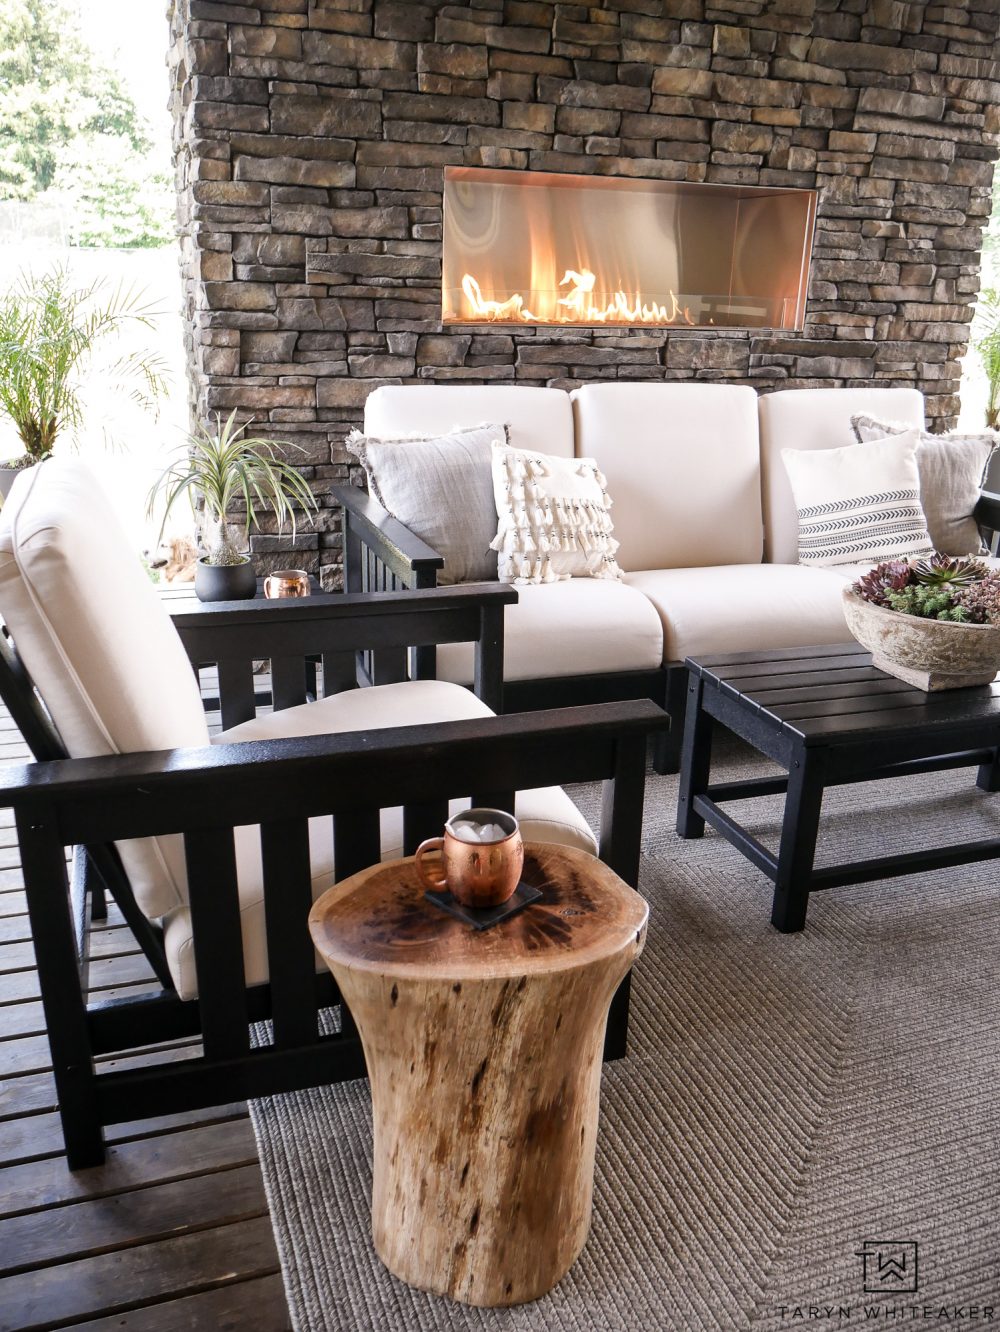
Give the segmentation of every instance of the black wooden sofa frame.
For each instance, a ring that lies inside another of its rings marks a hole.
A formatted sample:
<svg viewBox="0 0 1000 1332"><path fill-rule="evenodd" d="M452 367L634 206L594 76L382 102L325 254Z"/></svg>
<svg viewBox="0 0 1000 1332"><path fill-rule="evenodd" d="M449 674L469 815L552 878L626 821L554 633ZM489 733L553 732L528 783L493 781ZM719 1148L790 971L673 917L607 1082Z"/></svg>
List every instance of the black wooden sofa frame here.
<svg viewBox="0 0 1000 1332"><path fill-rule="evenodd" d="M305 921L311 905L308 819L331 815L339 879L379 861L379 809L403 806L405 852L441 827L450 797L511 808L515 789L594 780L604 782L599 855L628 883L637 886L647 739L666 721L658 708L640 701L375 731L86 759L68 759L9 640L0 649L0 692L39 762L0 770L0 805L14 810L31 927L68 1161L73 1170L103 1162L104 1126L359 1077L366 1072L360 1041L330 975L318 972ZM477 693L488 703L500 697L504 605L517 597L513 588L482 585L442 590L191 607L172 616L194 668L217 665L222 716L228 726L255 715L253 661L270 659L275 707L307 701L308 660L322 657L325 693L355 686L357 653L374 646L375 678L412 645L475 640ZM199 996L180 1000L166 970L160 931L140 913L112 842L173 833L184 836ZM104 888L116 899L164 988L132 998L87 1002L87 902L99 919ZM269 982L246 986L232 829L260 824ZM199 1037L202 1054L129 1068L102 1069L98 1057ZM627 1045L628 979L613 1002L604 1054L621 1058ZM337 1034L320 1035L319 1011L340 1004ZM252 1045L249 1023L271 1020L271 1044ZM74 848L72 885L67 881L66 848Z"/></svg>
<svg viewBox="0 0 1000 1332"><path fill-rule="evenodd" d="M331 492L343 510L344 589L356 594L435 586L445 559L384 509L374 498L357 486L339 486ZM687 672L683 662L670 662L651 670L615 672L503 682L503 711L528 711L568 705L591 705L602 702L649 698L664 709L672 724L661 731L654 742L653 763L658 774L679 772L687 692ZM436 670L435 649L431 646L415 649L410 660L410 678L433 678ZM397 665L402 670L407 663L400 657Z"/></svg>

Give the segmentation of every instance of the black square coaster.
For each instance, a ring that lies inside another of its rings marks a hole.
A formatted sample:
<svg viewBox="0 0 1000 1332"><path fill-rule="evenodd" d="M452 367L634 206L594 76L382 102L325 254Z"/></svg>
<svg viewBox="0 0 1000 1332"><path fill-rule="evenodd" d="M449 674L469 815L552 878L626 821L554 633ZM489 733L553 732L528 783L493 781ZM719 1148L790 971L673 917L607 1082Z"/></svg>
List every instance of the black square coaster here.
<svg viewBox="0 0 1000 1332"><path fill-rule="evenodd" d="M509 900L497 906L479 909L470 908L458 902L449 890L437 891L425 891L424 897L437 907L478 931L483 931L507 919L542 897L542 892L522 881Z"/></svg>

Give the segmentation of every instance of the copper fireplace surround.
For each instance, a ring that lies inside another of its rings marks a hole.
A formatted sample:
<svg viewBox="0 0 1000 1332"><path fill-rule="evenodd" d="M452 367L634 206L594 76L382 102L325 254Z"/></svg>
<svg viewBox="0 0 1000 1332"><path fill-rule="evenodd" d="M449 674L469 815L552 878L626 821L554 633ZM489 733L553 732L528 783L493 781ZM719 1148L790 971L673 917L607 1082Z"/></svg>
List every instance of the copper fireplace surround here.
<svg viewBox="0 0 1000 1332"><path fill-rule="evenodd" d="M816 202L814 190L734 186L453 167L444 169L443 321L452 324L769 328L799 330L803 327Z"/></svg>

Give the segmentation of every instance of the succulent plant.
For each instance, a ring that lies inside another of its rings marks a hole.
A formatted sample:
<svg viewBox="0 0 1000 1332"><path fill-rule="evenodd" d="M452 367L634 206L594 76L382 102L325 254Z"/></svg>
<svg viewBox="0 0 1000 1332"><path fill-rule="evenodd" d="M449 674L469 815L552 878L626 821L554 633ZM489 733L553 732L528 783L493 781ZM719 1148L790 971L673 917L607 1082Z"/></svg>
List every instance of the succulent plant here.
<svg viewBox="0 0 1000 1332"><path fill-rule="evenodd" d="M881 606L889 606L888 594L900 592L914 582L913 570L908 562L898 560L880 564L859 578L853 586L862 598Z"/></svg>
<svg viewBox="0 0 1000 1332"><path fill-rule="evenodd" d="M930 558L914 561L912 568L917 583L924 586L938 588L948 587L954 589L964 588L983 580L989 573L989 567L981 561L962 557L952 557L936 552Z"/></svg>
<svg viewBox="0 0 1000 1332"><path fill-rule="evenodd" d="M958 604L966 613L969 623L1000 625L1000 572L990 571L985 578L962 590L958 599Z"/></svg>
<svg viewBox="0 0 1000 1332"><path fill-rule="evenodd" d="M907 561L897 560L879 564L855 581L852 589L863 599L881 607L903 614L955 623L990 624L1000 625L1000 570L993 570L982 560L966 557L954 557L936 552L927 559Z"/></svg>
<svg viewBox="0 0 1000 1332"><path fill-rule="evenodd" d="M969 612L957 602L958 590L948 586L934 586L914 584L897 591L888 591L887 598L888 609L920 618L962 622L969 620Z"/></svg>

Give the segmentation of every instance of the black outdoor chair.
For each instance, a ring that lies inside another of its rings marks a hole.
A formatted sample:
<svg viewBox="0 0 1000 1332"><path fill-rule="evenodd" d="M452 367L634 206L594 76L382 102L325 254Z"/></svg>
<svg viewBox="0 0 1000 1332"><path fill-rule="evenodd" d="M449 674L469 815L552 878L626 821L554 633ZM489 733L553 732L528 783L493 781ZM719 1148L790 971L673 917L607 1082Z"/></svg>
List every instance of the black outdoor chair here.
<svg viewBox="0 0 1000 1332"><path fill-rule="evenodd" d="M377 862L384 852L383 810L402 809L401 852L440 828L454 798L514 809L515 794L574 780L605 782L599 855L629 883L637 883L647 737L666 724L662 712L648 701L495 717L469 691L422 680L356 693L358 651L385 654L392 675L406 646L475 641L477 694L499 703L503 607L517 592L501 585L244 604L178 610L173 622L140 570L105 563L123 550L116 522L91 477L78 463L48 462L17 483L0 520L0 606L12 635L0 647L0 692L39 761L0 772L0 804L15 810L32 931L69 1164L74 1169L104 1160L103 1126L365 1075L360 1043L344 1006L337 1035L320 1035L319 1011L340 1003L332 978L318 969L306 922L316 887L310 835L332 823L333 882ZM66 758L67 747L84 745L91 712L73 713L66 690L81 685L88 706L131 686L115 674L140 628L155 643L157 664L176 650L187 672L215 666L222 714L238 742ZM88 903L99 919L105 891L119 904L162 988L157 994L87 1002ZM413 700L439 715L325 734L323 718L382 701L403 714ZM94 1058L184 1039L201 1040L201 1053L105 1071ZM152 909L165 886L148 881L151 848L185 878L186 900L160 917ZM246 936L247 834L260 864L261 936ZM612 1008L606 1052L612 1058L625 1053L628 983ZM268 659L275 714L257 720L253 663ZM102 532L83 575L71 564L80 523ZM165 945L187 911L193 972ZM322 698L307 703L308 662L321 661ZM271 1019L271 1043L252 1048L249 1023ZM93 587L119 599L106 617ZM76 661L59 620L74 620ZM74 849L72 876L67 875L66 850Z"/></svg>

